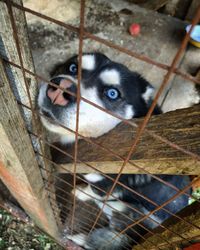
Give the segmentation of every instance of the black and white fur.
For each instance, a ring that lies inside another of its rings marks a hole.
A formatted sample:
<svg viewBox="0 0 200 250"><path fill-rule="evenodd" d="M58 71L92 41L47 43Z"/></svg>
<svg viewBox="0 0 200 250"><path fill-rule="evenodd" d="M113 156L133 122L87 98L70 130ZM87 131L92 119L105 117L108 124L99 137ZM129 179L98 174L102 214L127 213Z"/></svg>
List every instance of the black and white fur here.
<svg viewBox="0 0 200 250"><path fill-rule="evenodd" d="M85 54L82 58L82 71L81 92L81 96L103 108L108 110L117 115L125 119L130 119L133 117L139 117L145 115L151 102L151 98L153 94L154 90L152 86L138 74L131 71L121 64L113 62L104 55L99 53L95 53L93 54ZM120 121L120 119L116 118L93 106L82 100L80 102L79 125L79 133L84 136L89 137L98 137L114 128ZM66 106L52 105L52 100L47 95L47 90L53 88L44 83L40 89L38 100L40 111L46 115L50 116L53 120L58 122L74 131L76 127L76 112L77 108L76 99L66 93L62 94L71 102ZM77 67L78 59L76 55L62 65L58 65L57 69L52 74L52 79L51 81L59 85L59 83L63 78L67 77L76 82L67 89L75 94L77 90ZM74 142L74 135L65 129L54 123L51 123L42 116L42 121L45 127L49 130L60 135L61 141L64 143ZM109 99L104 93L109 89L114 89L118 91L120 95L116 100ZM156 108L155 113L159 113L158 108Z"/></svg>
<svg viewBox="0 0 200 250"><path fill-rule="evenodd" d="M90 53L82 55L82 76L80 88L81 96L103 108L125 119L130 119L134 117L141 117L145 115L152 102L152 98L154 90L152 86L143 78L138 74L131 71L123 65L113 61L101 53ZM129 243L135 243L146 231L138 225L134 226L134 230L139 230L139 235L135 234L133 230L129 230L124 234L114 240L113 244L106 245L109 240L131 223L130 219L119 219L121 213L127 215L134 220L138 220L142 216L147 214L155 208L155 205L141 197L122 187L117 185L103 210L109 219L110 223L107 227L96 229L87 237L84 235L79 235L69 236L70 239L88 249L127 249ZM41 116L42 124L50 131L59 135L61 142L65 144L74 142L75 138L74 134L59 125L61 124L75 132L76 126L76 116L77 106L76 97L70 95L48 85L45 83L41 86L38 98L38 105L41 113L48 117ZM106 133L115 127L121 120L81 100L80 102L79 121L79 133L84 136L89 137L97 137ZM166 186L149 175L122 175L119 181L159 205L171 198L177 192L172 188ZM62 64L58 65L52 73L51 81L56 84L64 87L71 92L76 93L77 89L78 56L74 56ZM99 174L95 174L91 173L83 176L90 183L96 185L97 189L91 185L87 185L84 189L75 191L76 197L83 201L94 200L88 195L92 195L97 205L101 208L105 197L105 193L99 191L98 187L108 192L112 186L113 182ZM141 224L150 229L154 228L171 216L165 210L160 210L150 216L152 218L144 220ZM174 214L187 205L188 200L185 195L181 195L176 199L169 203L165 208ZM161 175L160 178L181 189L189 183L188 177L173 176ZM158 114L162 111L157 106L153 114ZM127 203L132 209L116 199ZM136 213L134 209L138 209L142 214ZM116 175L109 175L114 178Z"/></svg>

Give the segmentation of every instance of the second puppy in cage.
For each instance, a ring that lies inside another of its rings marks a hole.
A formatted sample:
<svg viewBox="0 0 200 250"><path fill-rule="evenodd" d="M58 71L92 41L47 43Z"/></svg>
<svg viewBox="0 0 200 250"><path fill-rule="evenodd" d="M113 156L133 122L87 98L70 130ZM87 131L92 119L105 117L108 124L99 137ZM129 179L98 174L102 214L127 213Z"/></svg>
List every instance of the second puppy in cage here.
<svg viewBox="0 0 200 250"><path fill-rule="evenodd" d="M113 181L98 174L88 174L83 176L91 185L84 186L75 192L77 198L83 202L94 201L99 208L102 208L107 217L109 222L107 226L99 229L94 229L92 233L87 238L85 234L69 236L73 241L87 249L103 249L107 250L112 249L129 249L128 245L135 243L150 229L154 228L168 218L172 214L177 212L187 205L188 200L186 195L182 195L168 203L164 208L152 214L151 211L168 200L176 194L177 190L182 188L189 184L189 178L177 176L156 176L157 180L149 175L121 175L119 181L128 188L117 185L108 199L106 206L102 205L106 194L112 186ZM121 64L114 62L104 55L100 53L89 53L82 56L82 75L80 88L81 98L79 108L79 133L86 137L98 137L114 128L121 121L118 117L125 119L130 119L134 117L141 117L145 115L152 102L152 98L154 90L150 84L138 74L129 70L128 68ZM53 72L51 82L61 87L62 89L50 86L45 83L41 86L38 98L39 111L43 114L41 118L42 122L47 129L59 135L61 142L65 144L74 142L76 136L69 130L76 131L77 100L76 96L77 88L78 62L78 56L74 56L65 63L57 66ZM149 215L148 219L141 220L140 225L136 223L121 236L116 236L130 224L140 219L145 215ZM90 104L85 99L116 115L116 117ZM155 107L154 114L161 113L159 107ZM113 180L116 175L109 175ZM112 244L107 243L113 238ZM133 189L137 193L131 192ZM68 93L61 90L65 89ZM66 127L71 130L63 128Z"/></svg>

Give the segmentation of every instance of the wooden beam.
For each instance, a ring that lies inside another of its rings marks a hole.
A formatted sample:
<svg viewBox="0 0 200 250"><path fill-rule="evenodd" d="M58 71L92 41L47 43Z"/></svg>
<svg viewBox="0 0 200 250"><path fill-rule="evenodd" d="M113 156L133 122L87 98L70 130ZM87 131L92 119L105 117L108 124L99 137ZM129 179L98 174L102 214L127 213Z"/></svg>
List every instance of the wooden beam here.
<svg viewBox="0 0 200 250"><path fill-rule="evenodd" d="M0 177L9 190L12 194L35 222L37 225L54 237L58 237L58 232L54 216L50 206L47 194L44 189L44 185L32 146L31 141L27 132L16 101L13 96L4 72L2 63L0 63L0 73L5 86L0 88L0 131Z"/></svg>
<svg viewBox="0 0 200 250"><path fill-rule="evenodd" d="M1 62L0 67L1 76L4 83L4 87L0 88L0 103L1 101L0 110L0 142L1 140L0 149L0 178L18 201L36 223L38 225L51 235L58 237L57 227L47 196L43 187L44 186L31 143L30 139L26 131L26 129L17 104L13 96L2 67L2 63Z"/></svg>
<svg viewBox="0 0 200 250"><path fill-rule="evenodd" d="M200 161L170 146L145 132L141 138L140 142L130 160L131 162L136 164L154 174L185 174L200 175ZM199 155L200 151L200 128L199 124L200 110L200 105L196 105L196 106L171 112L152 117L147 127L149 131L152 131L187 150ZM122 160L111 153L95 145L80 139L78 146L78 158L77 171L84 173L93 172L94 170L82 163L85 162L106 173L117 173L122 165ZM121 123L113 130L97 139L92 139L95 143L105 147L124 158L127 156L134 139L137 130L133 126ZM64 167L72 172L73 166L73 162L71 158L67 157L62 153L55 149L52 149L52 156L54 161L59 164L63 164L56 170L59 172L65 172ZM145 172L128 163L123 173L143 173ZM69 146L61 146L61 148L69 154L74 155L74 145ZM143 117L139 119L134 119L133 122L139 124L143 121Z"/></svg>
<svg viewBox="0 0 200 250"><path fill-rule="evenodd" d="M150 237L148 233L144 238L149 239L137 246L134 246L133 250L141 250L145 249L154 250L160 249L165 250L178 249L186 244L192 239L200 239L200 229L197 227L200 227L200 214L199 203L195 203L187 207L177 214L180 217L184 219L185 220L181 220L179 219L174 217L172 221L172 217L162 224L171 231L164 229L160 227L154 230L153 229L154 235ZM154 248L156 244L157 248ZM173 244L174 248L171 248Z"/></svg>
<svg viewBox="0 0 200 250"><path fill-rule="evenodd" d="M26 105L30 106L28 95L28 91L34 109L37 86L35 78L26 74L24 76L22 70L17 69L7 64L4 64L2 59L0 61L0 74L1 78L0 83L0 146L0 178L8 188L12 194L35 222L39 226L53 237L58 238L59 235L56 221L49 201L48 194L45 190L42 178L34 153L33 146L41 149L36 140L31 141L26 129L27 128L37 132L39 121L36 116L34 121L32 112L18 105L16 99ZM0 50L1 58L6 58L20 65L25 65L25 67L31 71L35 71L29 46L25 16L23 11L8 7L4 2L0 2L0 21L1 25L0 30L1 37L0 42ZM22 0L15 0L15 3L22 4ZM14 22L14 26L11 18L13 13ZM19 47L15 46L17 41L19 42ZM13 31L15 25L17 31ZM20 61L19 53L22 56ZM26 124L23 123L25 119Z"/></svg>

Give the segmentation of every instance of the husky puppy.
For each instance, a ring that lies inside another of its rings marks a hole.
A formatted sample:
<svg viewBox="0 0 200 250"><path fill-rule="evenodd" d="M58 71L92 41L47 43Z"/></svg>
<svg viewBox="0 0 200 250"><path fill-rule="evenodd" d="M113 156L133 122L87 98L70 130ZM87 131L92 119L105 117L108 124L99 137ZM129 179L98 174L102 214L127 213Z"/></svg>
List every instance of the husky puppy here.
<svg viewBox="0 0 200 250"><path fill-rule="evenodd" d="M84 54L82 58L82 66L81 95L82 97L115 114L125 119L130 119L134 117L140 117L145 115L151 103L154 90L150 84L138 74L131 71L123 65L112 61L102 54L98 53L92 54ZM64 92L49 85L43 83L39 93L38 101L40 112L53 120L52 122L42 116L41 118L44 125L47 129L59 135L62 142L67 143L73 142L75 138L74 134L59 125L59 123L74 131L76 127L76 114L77 108L76 97ZM79 133L84 136L89 137L98 137L114 128L121 120L89 104L83 100L80 101L79 124ZM77 89L78 57L74 56L65 63L57 66L52 73L52 82L69 91L76 94ZM161 113L157 107L153 113Z"/></svg>
<svg viewBox="0 0 200 250"><path fill-rule="evenodd" d="M109 220L108 226L94 230L88 237L82 234L80 242L76 235L70 239L87 249L103 249L107 250L112 249L128 249L128 244L138 240L146 231L143 226L149 229L154 228L172 215L162 209L150 215L150 219L146 219L141 222L142 226L136 225L125 233L116 238L117 233L126 228L126 226L136 221L156 208L157 205L161 205L175 194L177 191L148 175L141 174L121 175L119 181L129 187L129 190L117 184L112 194L108 199L106 206L102 205L105 198L105 193L109 191L113 183L110 179L106 178L99 174L88 174L83 176L90 184L80 190L76 190L75 194L78 199L85 202L94 201L104 212ZM97 137L106 133L115 127L121 121L118 117L125 119L145 116L152 102L154 90L152 86L143 78L138 74L129 70L126 66L111 60L106 56L100 53L88 53L82 55L82 75L80 88L81 98L79 108L79 133L86 137ZM51 82L65 89L68 93L44 83L40 89L38 97L38 104L40 113L42 113L41 119L44 126L50 131L57 134L63 144L73 143L75 140L75 135L71 131L76 131L76 123L77 101L76 94L77 90L78 56L74 56L62 64L56 66L51 75ZM180 189L189 184L189 177L161 175L158 177ZM174 214L187 205L188 200L186 195L182 195L163 207ZM117 117L103 111L83 100L84 98L117 116ZM162 112L157 106L152 113L157 114ZM129 219L119 219L121 213L128 216ZM111 244L106 244L110 239L116 237ZM141 194L141 197L132 191L133 190ZM109 177L115 178L116 174ZM104 192L98 190L102 188ZM123 202L129 205L127 207ZM70 128L68 130L63 127ZM139 232L135 234L135 230ZM139 209L140 213L136 212Z"/></svg>

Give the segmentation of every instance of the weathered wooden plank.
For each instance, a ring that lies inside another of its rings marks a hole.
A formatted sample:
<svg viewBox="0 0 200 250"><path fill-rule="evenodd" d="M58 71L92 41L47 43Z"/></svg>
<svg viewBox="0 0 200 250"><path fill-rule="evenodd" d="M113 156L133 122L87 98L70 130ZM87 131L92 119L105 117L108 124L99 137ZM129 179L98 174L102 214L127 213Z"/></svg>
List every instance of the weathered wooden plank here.
<svg viewBox="0 0 200 250"><path fill-rule="evenodd" d="M156 174L199 174L199 170L195 168L200 166L195 160L191 159L186 159L178 160L168 158L167 159L151 160L130 160L130 163L128 163L122 173L134 174L139 173L145 173L147 170L149 173ZM123 163L122 161L93 162L89 162L83 163L77 163L77 173L87 173L96 172L100 171L104 173L118 173ZM58 164L56 170L60 173L66 173L66 170L73 172L73 166L72 162L67 164ZM144 171L133 165L135 164L141 168L146 169ZM93 168L89 167L88 164L92 166Z"/></svg>
<svg viewBox="0 0 200 250"><path fill-rule="evenodd" d="M133 248L133 250L144 250L142 249L156 250L157 248L153 247L151 243L150 242L154 243L158 248L164 250L168 250L177 249L176 247L180 247L188 243L190 239L195 239L197 236L198 240L200 236L200 229L197 227L200 227L200 215L199 204L194 203L179 213L178 214L182 219L183 217L185 221L178 219L170 219L164 223L165 227L171 230L171 231L164 229L161 228L154 230L155 235L148 237L148 234L146 237L148 240ZM170 242L170 244L167 244L166 241ZM179 237L180 234L183 238ZM174 248L171 248L173 244ZM188 223L184 222L186 221L190 223Z"/></svg>
<svg viewBox="0 0 200 250"><path fill-rule="evenodd" d="M99 144L112 151L112 153L86 141L80 140L78 148L78 157L77 172L90 172L95 171L82 163L80 161L88 163L100 170L107 173L117 173L122 165L122 159L118 158L111 153L117 154L124 158L127 156L134 139L137 130L133 126L121 123L113 130L99 138L92 140L97 144ZM173 148L159 140L154 138L145 131L136 150L130 160L146 170L154 174L193 174L197 175L200 174L200 162L188 155ZM172 142L191 152L199 155L200 151L200 127L199 123L200 111L200 105L195 106L190 108L178 110L152 117L147 127L151 131L166 138ZM72 171L73 164L71 159L58 151L54 149L52 152L53 160L58 163L68 163L68 164L61 165ZM123 173L144 173L144 171L140 170L128 163ZM67 153L73 155L74 146L72 145L68 147L62 147ZM140 124L143 118L139 119L134 119L133 122Z"/></svg>
<svg viewBox="0 0 200 250"><path fill-rule="evenodd" d="M0 178L8 188L13 195L36 223L38 225L51 235L58 238L58 233L56 223L49 203L47 194L43 188L44 184L36 161L33 149L22 118L15 99L14 98L10 88L9 83L3 70L3 65L1 61L0 68L1 76L5 86L0 88L0 131Z"/></svg>
<svg viewBox="0 0 200 250"><path fill-rule="evenodd" d="M185 19L189 21L193 21L192 20L194 17L197 10L200 5L200 0L193 0L191 4Z"/></svg>
<svg viewBox="0 0 200 250"><path fill-rule="evenodd" d="M40 171L37 164L29 136L26 132L26 127L35 131L38 131L40 122L36 116L34 120L32 113L24 108L20 107L20 113L19 111L16 99L26 105L30 106L28 95L29 93L33 109L35 104L35 98L37 91L37 85L34 77L27 75L23 75L22 71L11 66L3 64L1 59L0 66L1 78L0 97L1 101L0 114L0 139L1 143L0 148L0 154L1 168L0 177L14 196L31 217L35 220L37 224L54 237L58 237L58 231L53 212L50 206L47 193L43 188L43 183ZM30 52L25 19L25 14L21 11L14 8L9 8L4 2L0 2L0 31L1 38L0 41L0 50L1 56L24 66L29 70L34 71L31 52ZM36 140L32 140L34 147L40 148ZM13 11L14 25L11 20L11 12ZM15 0L16 3L22 4L22 0ZM11 91L11 87L15 95L15 100ZM17 32L12 29L16 25ZM19 47L15 46L17 41L19 42ZM20 52L22 61L20 60L18 51ZM25 120L26 126L24 124L21 114ZM24 76L26 80L27 86L25 86Z"/></svg>

